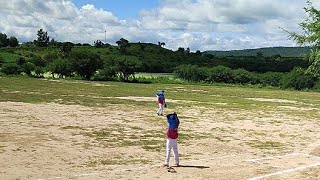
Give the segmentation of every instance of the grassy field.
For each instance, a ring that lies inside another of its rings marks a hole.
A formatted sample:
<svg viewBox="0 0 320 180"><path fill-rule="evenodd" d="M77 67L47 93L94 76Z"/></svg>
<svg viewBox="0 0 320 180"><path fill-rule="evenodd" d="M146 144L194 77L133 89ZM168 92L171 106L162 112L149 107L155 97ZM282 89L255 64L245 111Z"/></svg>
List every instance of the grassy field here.
<svg viewBox="0 0 320 180"><path fill-rule="evenodd" d="M231 109L246 109L255 110L267 109L274 110L279 103L267 100L256 101L252 99L256 98L275 99L279 100L283 99L282 105L289 105L298 108L310 108L320 105L320 94L316 92L306 92L285 90L251 87L246 87L223 85L216 86L212 85L186 85L164 84L143 84L112 82L94 82L75 80L53 79L39 79L24 77L0 77L0 90L2 94L0 97L0 101L28 102L31 103L54 102L65 104L77 104L87 106L103 106L109 103L121 104L125 104L133 100L125 100L110 98L107 97L124 97L131 96L154 97L156 92L161 89L166 90L166 95L172 99L190 101L187 105L198 104L210 107L213 103L216 107ZM151 105L150 103L142 103L136 102L136 105L147 107ZM300 103L291 103L295 101ZM307 115L311 115L309 111Z"/></svg>
<svg viewBox="0 0 320 180"><path fill-rule="evenodd" d="M2 124L0 138L4 143L0 145L0 158L13 158L13 161L2 161L7 176L0 177L9 179L29 177L34 179L43 176L42 171L34 170L35 174L31 174L29 170L17 177L13 168L25 169L33 161L33 167L43 166L41 159L37 161L38 157L33 157L35 154L40 157L50 156L53 160L46 160L51 164L46 166L50 171L48 178L62 174L68 177L74 177L73 172L100 171L104 172L106 167L113 169L119 169L138 164L147 165L159 163L159 158L162 162L164 149L163 132L166 125L164 117L156 116L155 93L161 89L165 90L168 104L165 113L176 111L182 121L179 143L182 147L181 156L182 162L199 158L223 157L232 154L239 157L239 161L233 159L227 162L209 161L206 165L212 168L201 174L202 179L213 177L223 180L223 175L216 174L229 165L234 168L229 170L232 179L244 179L261 174L275 172L274 167L253 164L247 164L239 176L238 172L247 158L258 158L304 150L317 141L318 137L317 129L320 125L318 121L320 101L320 93L284 90L267 88L220 85L143 84L112 82L94 82L77 80L55 79L40 79L24 77L0 77L0 120ZM163 173L156 170L150 170L152 176L163 177ZM197 170L185 170L186 177L193 177ZM318 171L304 172L309 177L317 177ZM302 157L297 157L292 164L297 163L303 164ZM70 171L60 171L61 167L70 168ZM205 151L199 151L199 147L209 149ZM25 164L20 162L22 158L27 159ZM114 174L112 178L117 178L118 174ZM212 174L206 178L205 174ZM19 158L15 159L19 152ZM136 173L132 171L127 173Z"/></svg>

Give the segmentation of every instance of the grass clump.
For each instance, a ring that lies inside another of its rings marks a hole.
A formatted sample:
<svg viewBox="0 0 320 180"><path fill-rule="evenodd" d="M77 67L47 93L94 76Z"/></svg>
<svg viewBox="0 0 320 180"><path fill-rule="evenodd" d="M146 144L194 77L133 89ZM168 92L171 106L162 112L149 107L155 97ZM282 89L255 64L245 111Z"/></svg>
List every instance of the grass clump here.
<svg viewBox="0 0 320 180"><path fill-rule="evenodd" d="M248 145L254 148L255 148L263 150L280 149L284 148L285 147L284 144L283 144L279 142L271 141L261 141L256 140L248 142L247 143Z"/></svg>

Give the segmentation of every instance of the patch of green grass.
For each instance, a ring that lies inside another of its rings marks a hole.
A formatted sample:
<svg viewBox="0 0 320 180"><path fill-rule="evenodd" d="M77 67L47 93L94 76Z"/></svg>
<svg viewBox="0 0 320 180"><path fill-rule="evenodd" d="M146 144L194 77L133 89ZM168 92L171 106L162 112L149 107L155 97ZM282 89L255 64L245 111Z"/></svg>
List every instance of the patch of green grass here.
<svg viewBox="0 0 320 180"><path fill-rule="evenodd" d="M83 130L85 129L79 126L72 126L71 125L67 126L61 127L61 129L76 129Z"/></svg>
<svg viewBox="0 0 320 180"><path fill-rule="evenodd" d="M285 147L285 145L279 142L271 141L261 141L256 140L252 141L245 143L252 147L255 148L265 150L277 149L281 149Z"/></svg>
<svg viewBox="0 0 320 180"><path fill-rule="evenodd" d="M85 163L86 166L91 167L96 167L100 165L104 166L113 165L120 165L137 164L147 164L151 162L150 160L147 160L140 157L133 157L127 158L119 156L118 156L108 159L99 158L91 159Z"/></svg>
<svg viewBox="0 0 320 180"><path fill-rule="evenodd" d="M229 142L232 140L228 139L223 138L225 137L218 136L214 136L213 139L216 139L221 142Z"/></svg>
<svg viewBox="0 0 320 180"><path fill-rule="evenodd" d="M115 125L109 127L98 130L89 131L85 131L80 134L90 137L104 147L124 147L137 146L148 151L152 151L156 152L163 151L165 147L165 143L166 139L165 132L161 131L157 131L145 130L141 128L137 127L126 127L126 128ZM194 139L208 138L211 135L207 133L183 132L179 132L179 143L183 143L185 144ZM91 144L87 144L87 148L89 148Z"/></svg>

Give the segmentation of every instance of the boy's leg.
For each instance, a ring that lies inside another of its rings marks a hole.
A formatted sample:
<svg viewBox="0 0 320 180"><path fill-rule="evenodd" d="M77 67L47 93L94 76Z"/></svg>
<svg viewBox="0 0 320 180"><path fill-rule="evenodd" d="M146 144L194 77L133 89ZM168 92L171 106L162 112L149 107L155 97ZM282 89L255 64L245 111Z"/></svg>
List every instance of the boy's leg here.
<svg viewBox="0 0 320 180"><path fill-rule="evenodd" d="M175 164L178 165L179 165L179 155L178 150L177 139L173 139L172 144L172 146L174 154Z"/></svg>
<svg viewBox="0 0 320 180"><path fill-rule="evenodd" d="M166 149L166 156L165 160L164 165L169 165L170 156L171 152L171 143L169 138L167 138Z"/></svg>
<svg viewBox="0 0 320 180"><path fill-rule="evenodd" d="M159 104L159 108L157 113L158 115L162 115L163 113L163 107L164 105L160 103Z"/></svg>
<svg viewBox="0 0 320 180"><path fill-rule="evenodd" d="M157 114L160 115L160 104L158 102L158 107Z"/></svg>
<svg viewBox="0 0 320 180"><path fill-rule="evenodd" d="M163 108L162 109L162 104L159 103L158 105L159 107L157 113L158 115L162 114Z"/></svg>

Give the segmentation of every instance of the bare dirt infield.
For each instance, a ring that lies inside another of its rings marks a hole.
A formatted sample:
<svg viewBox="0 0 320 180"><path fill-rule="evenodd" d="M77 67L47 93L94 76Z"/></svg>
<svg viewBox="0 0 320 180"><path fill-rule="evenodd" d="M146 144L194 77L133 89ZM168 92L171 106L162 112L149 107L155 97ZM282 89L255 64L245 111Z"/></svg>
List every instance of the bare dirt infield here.
<svg viewBox="0 0 320 180"><path fill-rule="evenodd" d="M25 179L173 179L271 179L320 179L320 123L319 119L309 119L276 112L261 111L257 112L243 111L235 111L194 106L178 110L180 115L181 124L180 133L191 137L179 143L181 167L174 167L174 172L167 172L166 168L160 167L164 159L165 133L165 117L155 116L155 108L145 109L138 109L132 105L112 105L102 108L73 105L64 105L53 103L33 104L17 102L0 102L0 179L10 180ZM147 144L144 149L140 143L133 144L137 141L143 141ZM163 133L163 136L156 136L152 132L156 134ZM166 112L172 111L169 106ZM153 100L146 97L146 101ZM152 144L153 140L159 144Z"/></svg>

